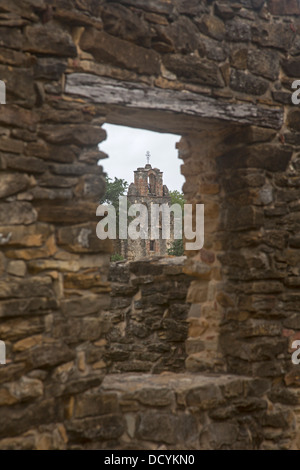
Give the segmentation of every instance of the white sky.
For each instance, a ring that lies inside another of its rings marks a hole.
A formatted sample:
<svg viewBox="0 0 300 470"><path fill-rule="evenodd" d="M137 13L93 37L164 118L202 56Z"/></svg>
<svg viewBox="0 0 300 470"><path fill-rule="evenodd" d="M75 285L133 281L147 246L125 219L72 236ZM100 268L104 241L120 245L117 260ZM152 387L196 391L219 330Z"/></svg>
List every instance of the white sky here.
<svg viewBox="0 0 300 470"><path fill-rule="evenodd" d="M184 178L180 173L180 166L183 162L178 157L178 151L174 146L180 139L179 135L159 133L117 125L106 124L102 127L107 131L107 140L103 142L99 145L99 149L109 155L109 159L100 160L99 164L103 166L105 172L113 179L115 177L124 179L130 184L133 180L134 176L133 172L139 167L144 167L147 162L146 157L146 152L149 151L151 155L150 162L152 166L160 169L163 173L163 183L167 185L168 189L181 191L184 182Z"/></svg>

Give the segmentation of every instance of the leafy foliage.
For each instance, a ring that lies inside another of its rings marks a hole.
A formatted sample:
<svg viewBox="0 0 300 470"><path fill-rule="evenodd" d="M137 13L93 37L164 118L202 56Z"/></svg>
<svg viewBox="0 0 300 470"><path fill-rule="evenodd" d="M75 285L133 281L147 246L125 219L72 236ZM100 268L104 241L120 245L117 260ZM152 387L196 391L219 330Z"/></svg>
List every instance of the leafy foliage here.
<svg viewBox="0 0 300 470"><path fill-rule="evenodd" d="M112 257L110 259L112 262L124 260L124 257L118 253L116 253L110 256Z"/></svg>
<svg viewBox="0 0 300 470"><path fill-rule="evenodd" d="M183 240L181 239L175 239L172 243L171 247L167 250L168 254L168 255L177 256L183 256L184 254L184 247Z"/></svg>
<svg viewBox="0 0 300 470"><path fill-rule="evenodd" d="M175 191L169 191L169 193L171 197L171 205L175 204L179 204L183 210L184 207L183 207L186 202L185 198L184 200L184 195L180 192L177 190L173 190Z"/></svg>
<svg viewBox="0 0 300 470"><path fill-rule="evenodd" d="M126 191L128 187L128 182L123 179L118 178L114 176L114 180L111 178L107 176L106 179L106 190L105 194L102 199L101 198L100 204L112 204L115 208L117 210L119 206L119 196L125 195Z"/></svg>
<svg viewBox="0 0 300 470"><path fill-rule="evenodd" d="M167 250L168 254L168 255L177 256L183 256L184 254L184 244L182 239L175 239L172 243L170 248ZM170 191L169 193L171 197L171 205L175 204L179 204L180 205L182 210L182 215L184 210L184 205L186 201L183 194L177 190L173 190L175 191Z"/></svg>
<svg viewBox="0 0 300 470"><path fill-rule="evenodd" d="M116 217L117 229L119 228L119 215L120 211L119 204L119 196L122 196L126 194L128 186L128 182L126 180L115 177L113 181L108 175L106 178L106 190L105 194L101 200L99 204L112 204L115 209L116 213ZM128 201L127 204L128 207Z"/></svg>

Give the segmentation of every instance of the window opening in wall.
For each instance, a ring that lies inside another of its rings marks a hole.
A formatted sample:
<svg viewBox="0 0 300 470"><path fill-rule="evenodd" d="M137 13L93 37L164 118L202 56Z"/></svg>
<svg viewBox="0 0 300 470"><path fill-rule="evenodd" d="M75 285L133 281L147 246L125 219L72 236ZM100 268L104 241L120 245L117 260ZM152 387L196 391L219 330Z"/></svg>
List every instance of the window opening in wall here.
<svg viewBox="0 0 300 470"><path fill-rule="evenodd" d="M107 131L107 140L99 144L99 149L109 155L109 159L98 163L103 165L106 176L106 193L100 202L104 204L112 204L116 210L116 220L118 225L120 211L125 208L119 205L119 196L126 196L127 214L133 204L143 204L148 209L148 238L131 239L129 235L125 240L119 236L119 230L117 230L117 239L112 241L114 245L111 261L139 259L149 257L153 254L167 256L172 248L174 236L172 226L169 240L162 237L161 216L157 225L157 232L159 236L151 239L151 208L153 204L172 204L177 202L178 194L182 196L182 187L184 179L180 172L180 162L175 144L181 139L179 135L155 132L147 130L110 124L106 124L102 127ZM141 214L138 212L132 219ZM130 223L130 214L127 221Z"/></svg>

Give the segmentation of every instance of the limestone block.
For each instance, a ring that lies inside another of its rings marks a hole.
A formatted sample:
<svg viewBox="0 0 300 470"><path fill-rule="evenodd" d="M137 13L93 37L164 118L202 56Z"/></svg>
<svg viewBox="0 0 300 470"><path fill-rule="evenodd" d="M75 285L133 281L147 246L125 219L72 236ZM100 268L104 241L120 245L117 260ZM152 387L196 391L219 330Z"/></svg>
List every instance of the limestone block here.
<svg viewBox="0 0 300 470"><path fill-rule="evenodd" d="M10 274L21 277L24 277L26 273L26 265L23 261L19 260L21 261L10 261L8 265L7 270L8 274Z"/></svg>
<svg viewBox="0 0 300 470"><path fill-rule="evenodd" d="M252 38L253 42L257 43L262 46L267 47L273 47L281 50L288 51L291 47L294 40L295 34L290 28L285 25L280 23L276 24L257 24L254 26L252 26Z"/></svg>
<svg viewBox="0 0 300 470"><path fill-rule="evenodd" d="M24 190L31 185L31 179L27 175L10 173L2 172L0 182L0 198L6 197Z"/></svg>
<svg viewBox="0 0 300 470"><path fill-rule="evenodd" d="M107 34L107 33L98 31L94 29L90 29L85 31L81 38L80 45L81 49L92 53L98 61L125 68L129 68L143 74L158 75L160 70L159 61L159 56L155 51L137 46L131 43Z"/></svg>
<svg viewBox="0 0 300 470"><path fill-rule="evenodd" d="M14 127L21 128L29 129L30 131L34 131L36 127L37 120L37 116L35 112L30 110L21 108L14 105L10 105L12 106L5 107L1 113L0 118L0 123L3 124L9 125Z"/></svg>
<svg viewBox="0 0 300 470"><path fill-rule="evenodd" d="M200 442L201 448L208 450L211 449L228 449L233 447L236 441L238 434L238 429L237 425L229 422L227 423L212 423L206 426L201 433L200 438Z"/></svg>
<svg viewBox="0 0 300 470"><path fill-rule="evenodd" d="M247 94L256 95L263 95L267 91L269 87L269 83L265 80L239 70L232 69L230 76L230 87L235 91Z"/></svg>
<svg viewBox="0 0 300 470"><path fill-rule="evenodd" d="M191 415L183 414L174 415L170 413L162 412L148 411L140 415L140 422L136 433L139 438L143 440L148 440L156 442L163 442L169 444L174 444L182 441L187 442L195 440L197 437L197 426L195 418Z"/></svg>
<svg viewBox="0 0 300 470"><path fill-rule="evenodd" d="M227 40L237 42L247 42L251 40L251 28L250 24L245 21L238 19L239 20L235 19L236 20L230 20L226 22L226 36Z"/></svg>
<svg viewBox="0 0 300 470"><path fill-rule="evenodd" d="M132 10L121 5L111 4L107 4L102 6L101 15L105 32L112 35L126 40L135 43L135 42L145 47L149 47L151 43L151 37L153 36L153 32L151 33L149 25L143 18L139 16Z"/></svg>
<svg viewBox="0 0 300 470"><path fill-rule="evenodd" d="M16 139L6 138L2 138L0 144L0 150L4 152L19 154L23 152L24 146L23 142L20 141Z"/></svg>
<svg viewBox="0 0 300 470"><path fill-rule="evenodd" d="M39 174L45 172L47 168L43 161L38 158L33 157L15 156L5 157L7 168L12 169L25 172L29 174L35 173Z"/></svg>
<svg viewBox="0 0 300 470"><path fill-rule="evenodd" d="M260 75L268 79L275 80L278 78L279 72L279 53L272 51L268 51L250 50L248 55L248 59L247 61L249 69L253 74Z"/></svg>
<svg viewBox="0 0 300 470"><path fill-rule="evenodd" d="M268 0L268 3L267 1L269 11L274 15L300 15L300 10L299 3L295 0Z"/></svg>
<svg viewBox="0 0 300 470"><path fill-rule="evenodd" d="M200 59L195 56L184 56L177 54L169 55L164 58L164 63L167 69L176 74L179 78L193 82L211 86L222 87L224 83L220 74L218 66L213 62L206 59Z"/></svg>
<svg viewBox="0 0 300 470"><path fill-rule="evenodd" d="M34 107L36 97L34 85L33 71L31 68L7 67L4 65L0 65L0 69L1 79L5 81L7 94L8 94L14 97L14 105L18 103L27 107ZM18 126L23 127L22 124Z"/></svg>
<svg viewBox="0 0 300 470"><path fill-rule="evenodd" d="M218 40L223 40L225 36L225 27L223 21L219 20L218 18L211 15L203 15L199 21L197 21L198 25L199 28L202 33L211 37Z"/></svg>
<svg viewBox="0 0 300 470"><path fill-rule="evenodd" d="M98 417L89 417L82 419L75 419L66 423L65 425L67 433L69 439L74 440L82 441L82 438L89 440L95 440L99 441L116 439L120 437L125 430L125 425L124 418L118 414L108 414Z"/></svg>
<svg viewBox="0 0 300 470"><path fill-rule="evenodd" d="M43 395L43 384L40 380L34 379L24 376L17 382L12 382L8 383L4 388L0 388L0 406L9 405L29 399L35 398L39 397Z"/></svg>
<svg viewBox="0 0 300 470"><path fill-rule="evenodd" d="M8 203L0 203L0 225L26 225L31 224L36 221L37 217L37 212L32 206L32 205L26 202L12 202Z"/></svg>
<svg viewBox="0 0 300 470"><path fill-rule="evenodd" d="M38 426L43 423L62 421L63 417L62 409L58 409L55 399L50 398L27 404L26 407L8 407L2 411L2 419L0 425L0 436L3 437L20 435L21 434L28 430Z"/></svg>
<svg viewBox="0 0 300 470"><path fill-rule="evenodd" d="M106 309L109 305L110 300L109 296L102 296L100 297L94 294L91 294L82 296L77 299L76 298L64 299L61 302L61 306L62 310L65 315L80 316L89 315L94 313L98 313L102 309Z"/></svg>
<svg viewBox="0 0 300 470"><path fill-rule="evenodd" d="M91 416L104 415L110 413L116 413L119 411L119 407L116 393L102 393L98 390L93 391L90 391L86 393L77 395L75 405L75 410L74 414L75 418L81 418Z"/></svg>
<svg viewBox="0 0 300 470"><path fill-rule="evenodd" d="M173 10L174 7L172 3L168 0L163 0L158 3L156 0L120 0L119 4L120 3L127 5L128 5L148 11L160 14L170 14Z"/></svg>
<svg viewBox="0 0 300 470"><path fill-rule="evenodd" d="M65 31L59 28L51 22L50 22L43 25L39 24L27 27L25 32L27 41L23 47L26 50L33 53L46 54L67 57L76 57L76 48L70 35Z"/></svg>
<svg viewBox="0 0 300 470"><path fill-rule="evenodd" d="M43 126L40 131L40 135L45 138L46 141L52 144L76 144L80 146L90 146L97 145L106 138L106 133L100 126L81 124L73 125L62 125L58 126L52 125ZM78 166L81 167L82 165Z"/></svg>

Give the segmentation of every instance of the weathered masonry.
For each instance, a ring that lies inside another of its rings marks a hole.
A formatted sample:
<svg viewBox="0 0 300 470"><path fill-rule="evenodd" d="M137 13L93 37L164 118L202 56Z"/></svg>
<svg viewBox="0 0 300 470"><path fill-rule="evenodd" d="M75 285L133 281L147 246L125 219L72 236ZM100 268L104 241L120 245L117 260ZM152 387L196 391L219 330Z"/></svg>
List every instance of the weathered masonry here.
<svg viewBox="0 0 300 470"><path fill-rule="evenodd" d="M166 449L299 449L300 367L291 363L291 344L300 334L300 108L291 104L291 83L300 77L300 9L296 0L106 0L0 0L0 79L6 83L6 105L1 105L0 120L0 274L0 339L6 343L7 364L0 366L0 449ZM205 203L205 247L198 252L190 252L183 265L159 259L117 265L109 272L110 243L96 239L96 207L105 190L103 170L96 162L107 157L97 147L107 136L101 127L105 122L179 134L178 151L186 181L183 188L188 203Z"/></svg>
<svg viewBox="0 0 300 470"><path fill-rule="evenodd" d="M155 239L151 233L151 218L152 204L159 206L163 204L171 205L171 199L167 186L163 184L163 172L147 163L144 167L137 168L134 172L134 182L129 185L127 195L129 204L142 204L147 208L148 214L148 221L147 219L148 229L147 233L148 238L134 240L130 238L123 240L118 239L118 234L115 244L115 250L122 255L124 259L134 260L157 255L167 255L167 249L171 247L171 242L174 241L174 231L173 214L170 215L170 239L163 238L162 227L162 217L158 215L157 232L158 237Z"/></svg>

